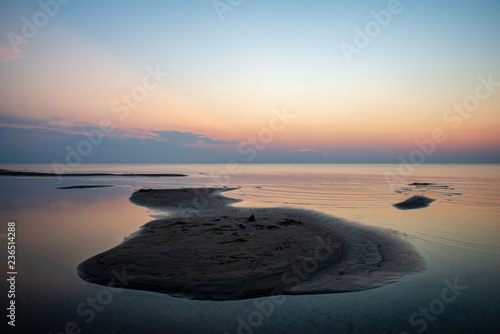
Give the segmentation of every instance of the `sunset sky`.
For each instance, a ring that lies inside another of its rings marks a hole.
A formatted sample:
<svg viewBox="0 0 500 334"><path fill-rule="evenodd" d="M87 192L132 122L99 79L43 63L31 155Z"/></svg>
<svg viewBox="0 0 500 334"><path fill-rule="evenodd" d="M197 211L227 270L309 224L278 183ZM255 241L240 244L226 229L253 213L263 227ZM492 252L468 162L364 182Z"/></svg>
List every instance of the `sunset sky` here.
<svg viewBox="0 0 500 334"><path fill-rule="evenodd" d="M83 162L227 162L232 159L241 162L398 162L401 156L409 158L414 150L425 151L416 142L427 143L424 162L500 162L500 1L427 0L375 1L187 0L157 1L65 1L10 1L0 2L0 162L64 163L69 151L80 152ZM440 132L439 141L432 139L435 131Z"/></svg>

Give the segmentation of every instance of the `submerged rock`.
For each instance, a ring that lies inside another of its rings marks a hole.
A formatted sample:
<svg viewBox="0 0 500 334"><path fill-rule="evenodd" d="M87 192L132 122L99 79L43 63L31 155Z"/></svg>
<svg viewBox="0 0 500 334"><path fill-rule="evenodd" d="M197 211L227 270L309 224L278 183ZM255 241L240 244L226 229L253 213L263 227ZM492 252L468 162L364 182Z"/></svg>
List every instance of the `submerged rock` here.
<svg viewBox="0 0 500 334"><path fill-rule="evenodd" d="M437 200L433 199L427 197L423 195L417 195L409 198L404 201L399 203L393 204L393 206L401 210L418 209L427 207L433 202Z"/></svg>

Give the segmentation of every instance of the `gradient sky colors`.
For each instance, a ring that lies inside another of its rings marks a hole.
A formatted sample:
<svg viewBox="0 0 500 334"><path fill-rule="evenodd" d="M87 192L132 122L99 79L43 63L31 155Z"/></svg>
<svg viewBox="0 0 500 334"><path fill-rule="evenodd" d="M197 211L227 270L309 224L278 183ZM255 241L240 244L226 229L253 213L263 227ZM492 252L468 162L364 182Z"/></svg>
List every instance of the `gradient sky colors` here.
<svg viewBox="0 0 500 334"><path fill-rule="evenodd" d="M0 9L0 162L64 162L68 145L74 149L86 137L83 132L99 131L99 122L107 119L113 128L92 149L82 162L227 162L233 159L242 162L397 162L400 155L407 156L418 147L415 142L431 138L432 131L438 127L444 131L447 140L436 144L435 152L426 157L426 162L500 162L500 84L491 86L490 94L475 105L472 97L484 80L500 83L500 0L464 1L401 0L398 13L348 62L339 46L343 43L354 44L357 27L363 30L374 18L371 12L385 10L391 1L284 1L244 0L220 17L211 0L187 1L71 1L61 5L54 0L41 0L55 13L47 19L17 52L8 38L14 33L22 37L27 20L33 23L34 16L43 23L43 9L37 1L1 1ZM295 116L284 123L271 124L277 110ZM446 112L463 103L471 103L468 111ZM150 71L169 72L156 82ZM257 153L251 161L249 150L253 147ZM132 96L127 104L125 95Z"/></svg>

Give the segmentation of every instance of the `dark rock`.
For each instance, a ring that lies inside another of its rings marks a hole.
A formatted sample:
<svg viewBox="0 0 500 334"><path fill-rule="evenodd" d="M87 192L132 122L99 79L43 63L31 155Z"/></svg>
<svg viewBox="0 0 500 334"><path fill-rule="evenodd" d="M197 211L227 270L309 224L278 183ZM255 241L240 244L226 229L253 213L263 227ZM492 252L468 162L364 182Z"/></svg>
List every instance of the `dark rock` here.
<svg viewBox="0 0 500 334"><path fill-rule="evenodd" d="M418 195L411 197L404 201L399 203L393 204L393 206L401 210L406 210L423 208L428 207L431 203L435 201L435 199L432 199L427 197L423 195Z"/></svg>

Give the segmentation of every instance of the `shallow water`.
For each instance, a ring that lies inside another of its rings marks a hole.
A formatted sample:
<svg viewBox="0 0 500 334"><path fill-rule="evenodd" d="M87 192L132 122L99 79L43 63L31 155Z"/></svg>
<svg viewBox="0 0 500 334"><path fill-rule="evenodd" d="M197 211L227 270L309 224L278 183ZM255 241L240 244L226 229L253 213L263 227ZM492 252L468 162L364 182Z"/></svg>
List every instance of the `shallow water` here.
<svg viewBox="0 0 500 334"><path fill-rule="evenodd" d="M403 178L389 183L384 175L387 171L397 175L397 165L241 165L237 173L222 165L157 165L96 164L79 166L74 172L186 173L186 178L64 177L61 182L58 178L11 177L0 176L0 238L4 244L8 220L17 222L17 331L63 333L68 323L87 333L226 333L372 333L494 333L500 325L498 314L500 307L500 165L425 165ZM127 198L137 188L198 187L204 186L237 186L242 187L225 195L243 200L237 206L290 206L316 210L365 224L393 229L415 245L427 262L427 270L406 276L399 282L375 289L352 293L282 297L274 303L271 298L225 302L193 301L150 292L114 289L112 294L101 286L86 283L77 276L76 267L83 260L116 245L146 222L170 213L154 211L131 204ZM438 200L425 209L400 211L390 205L419 193ZM50 165L4 165L0 168L51 172ZM112 188L60 190L56 187L85 184L113 184ZM443 290L456 279L461 288L455 296L448 290L443 294L448 303L441 301ZM407 186L414 182L432 182L438 186L421 187ZM6 291L6 270L1 270L2 291ZM6 256L1 256L0 265L6 268ZM94 297L98 301L95 309L89 305ZM427 317L418 313L430 307Z"/></svg>

